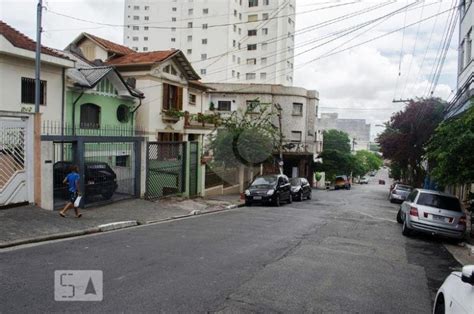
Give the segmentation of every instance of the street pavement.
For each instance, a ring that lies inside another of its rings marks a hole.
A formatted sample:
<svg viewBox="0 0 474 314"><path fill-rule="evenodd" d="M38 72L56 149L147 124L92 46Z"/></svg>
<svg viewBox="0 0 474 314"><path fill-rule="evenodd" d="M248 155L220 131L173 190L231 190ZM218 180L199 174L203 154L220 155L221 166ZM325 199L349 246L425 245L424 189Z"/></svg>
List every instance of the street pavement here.
<svg viewBox="0 0 474 314"><path fill-rule="evenodd" d="M169 312L191 313L198 312L227 313L274 312L297 313L303 312L430 313L436 290L451 271L459 265L444 248L440 240L425 236L403 237L395 218L399 206L388 202L388 185L377 185L377 176L367 185L355 185L351 191L313 191L313 200L276 207L246 207L213 214L126 229L119 231L4 250L0 255L0 313L35 312ZM54 302L54 270L102 270L104 278L103 302Z"/></svg>

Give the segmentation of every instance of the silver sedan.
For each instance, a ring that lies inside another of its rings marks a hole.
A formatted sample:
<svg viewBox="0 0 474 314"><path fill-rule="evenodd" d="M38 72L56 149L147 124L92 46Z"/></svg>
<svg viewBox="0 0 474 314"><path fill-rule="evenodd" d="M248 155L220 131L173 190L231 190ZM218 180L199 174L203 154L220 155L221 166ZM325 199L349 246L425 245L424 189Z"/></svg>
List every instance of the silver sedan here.
<svg viewBox="0 0 474 314"><path fill-rule="evenodd" d="M417 231L434 235L439 235L459 239L463 239L466 228L466 216L463 212L459 201L455 196L435 191L420 189L415 189L402 204L397 216L397 221L403 224L402 233L406 236L410 235L413 231Z"/></svg>

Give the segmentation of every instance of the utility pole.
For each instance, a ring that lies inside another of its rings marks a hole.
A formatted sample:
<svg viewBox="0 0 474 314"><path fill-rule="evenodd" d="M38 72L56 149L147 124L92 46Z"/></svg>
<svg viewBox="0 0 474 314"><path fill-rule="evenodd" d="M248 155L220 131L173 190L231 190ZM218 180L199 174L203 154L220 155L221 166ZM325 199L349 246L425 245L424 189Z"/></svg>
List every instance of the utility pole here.
<svg viewBox="0 0 474 314"><path fill-rule="evenodd" d="M279 104L275 104L275 108L276 107L278 111L279 129L280 134L279 149L279 166L280 174L283 174L283 151L282 153L283 145L283 140L282 121L282 109L280 105Z"/></svg>
<svg viewBox="0 0 474 314"><path fill-rule="evenodd" d="M41 49L42 17L42 10L43 6L42 4L42 0L38 0L37 9L37 17L36 40L36 47L35 70L35 113L39 113L40 100L41 94L41 83L40 79L41 65Z"/></svg>

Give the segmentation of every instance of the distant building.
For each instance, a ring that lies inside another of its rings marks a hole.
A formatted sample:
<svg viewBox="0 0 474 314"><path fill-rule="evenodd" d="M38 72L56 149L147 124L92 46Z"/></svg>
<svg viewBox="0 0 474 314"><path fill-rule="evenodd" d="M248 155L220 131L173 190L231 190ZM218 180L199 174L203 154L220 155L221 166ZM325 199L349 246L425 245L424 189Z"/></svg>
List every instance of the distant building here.
<svg viewBox="0 0 474 314"><path fill-rule="evenodd" d="M147 0L125 0L124 21L124 44L136 51L145 52L159 50L180 49L205 82L246 83L264 83L291 86L293 82L294 53L295 11L296 0L221 0L217 1L197 0L152 1Z"/></svg>
<svg viewBox="0 0 474 314"><path fill-rule="evenodd" d="M281 107L281 130L284 138L283 143L283 171L289 177L307 177L311 183L313 175L311 168L311 163L322 150L322 135L315 130L315 122L319 101L319 93L315 90L307 90L303 88L266 84L209 84L211 88L210 97L218 112L222 114L234 112L257 104L269 104L276 110ZM280 121L276 120L272 123L278 127ZM276 159L279 153L275 152Z"/></svg>
<svg viewBox="0 0 474 314"><path fill-rule="evenodd" d="M356 151L363 150L370 150L370 140L371 126L363 119L344 119L338 118L338 113L322 113L320 118L317 119L316 123L317 129L322 131L334 129L346 132L351 140L351 144L352 150Z"/></svg>

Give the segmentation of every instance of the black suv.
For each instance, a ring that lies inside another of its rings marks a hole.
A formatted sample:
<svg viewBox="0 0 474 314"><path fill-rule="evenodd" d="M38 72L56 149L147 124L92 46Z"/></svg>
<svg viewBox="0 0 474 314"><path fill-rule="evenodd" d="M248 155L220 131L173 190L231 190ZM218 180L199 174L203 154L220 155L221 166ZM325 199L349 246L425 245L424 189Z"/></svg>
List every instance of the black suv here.
<svg viewBox="0 0 474 314"><path fill-rule="evenodd" d="M84 195L87 199L96 196L101 196L106 200L110 200L118 187L117 182L117 176L107 163L103 162L85 162L85 191L82 191ZM60 161L55 163L53 167L53 181L55 197L60 196L58 197L68 198L68 190L67 185L63 184L63 181L69 172L72 165L71 162Z"/></svg>
<svg viewBox="0 0 474 314"><path fill-rule="evenodd" d="M289 182L288 177L284 175L267 175L265 176L260 176L256 178L245 192L245 202L246 206L250 206L255 203L268 204L270 203L276 206L280 206L281 202L285 201L292 204L291 186Z"/></svg>
<svg viewBox="0 0 474 314"><path fill-rule="evenodd" d="M303 201L304 198L311 199L312 194L312 190L311 186L306 178L292 178L290 179L291 189L293 200Z"/></svg>

